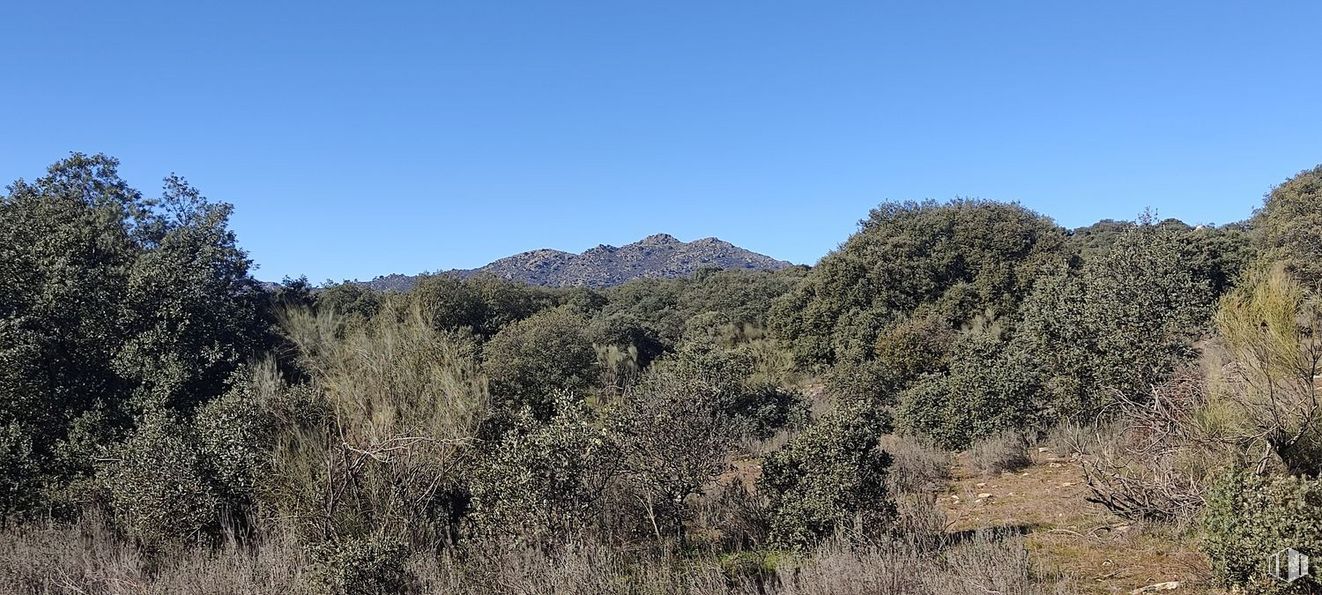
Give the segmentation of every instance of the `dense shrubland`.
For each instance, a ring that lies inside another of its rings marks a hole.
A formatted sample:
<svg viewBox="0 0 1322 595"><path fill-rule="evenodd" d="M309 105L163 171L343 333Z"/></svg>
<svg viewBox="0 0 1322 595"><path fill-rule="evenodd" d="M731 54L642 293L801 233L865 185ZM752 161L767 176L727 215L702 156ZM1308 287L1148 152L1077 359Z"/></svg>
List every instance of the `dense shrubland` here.
<svg viewBox="0 0 1322 595"><path fill-rule="evenodd" d="M0 582L25 592L191 591L204 584L219 592L960 593L1052 591L1056 585L1031 566L1018 538L998 533L951 537L931 500L949 476L951 451L965 450L988 473L1024 466L1029 444L1045 438L1078 452L1096 499L1121 514L1157 522L1192 521L1223 581L1262 587L1259 550L1317 543L1314 528L1290 525L1283 509L1317 515L1322 453L1316 380L1322 349L1317 342L1322 169L1303 173L1273 191L1253 221L1225 227L1196 227L1148 216L1071 231L1018 205L973 200L883 204L862 221L858 232L814 267L766 273L703 271L689 280L638 280L611 289L542 289L486 278L429 277L404 293L378 293L352 283L259 285L226 222L230 211L172 176L158 198L147 198L118 178L114 159L74 154L34 182L17 181L0 201Z"/></svg>

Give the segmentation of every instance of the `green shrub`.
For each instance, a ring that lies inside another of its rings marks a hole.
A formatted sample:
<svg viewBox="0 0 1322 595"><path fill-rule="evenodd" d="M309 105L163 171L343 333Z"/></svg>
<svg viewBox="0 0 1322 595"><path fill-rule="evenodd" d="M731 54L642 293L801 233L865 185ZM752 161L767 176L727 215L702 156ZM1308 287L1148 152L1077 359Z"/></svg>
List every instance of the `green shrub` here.
<svg viewBox="0 0 1322 595"><path fill-rule="evenodd" d="M977 440L1007 429L1023 429L1036 423L1039 390L1033 365L1025 353L992 337L971 333L957 347L949 373L928 375L900 396L898 415L899 424L905 429L931 438L941 447L951 450L961 450Z"/></svg>
<svg viewBox="0 0 1322 595"><path fill-rule="evenodd" d="M771 520L770 538L778 546L800 548L809 547L838 532L864 539L878 536L893 520L896 509L887 489L886 478L891 459L878 445L889 424L884 416L869 410L842 410L819 420L765 459L759 487L767 495Z"/></svg>
<svg viewBox="0 0 1322 595"><path fill-rule="evenodd" d="M556 414L546 422L537 422L526 412L517 416L498 442L481 454L469 484L472 500L469 518L479 534L509 536L534 542L548 539L567 540L588 527L613 465L615 450L580 399L564 393L557 401Z"/></svg>
<svg viewBox="0 0 1322 595"><path fill-rule="evenodd" d="M275 441L276 421L272 411L273 402L284 387L271 361L259 366L243 368L236 372L233 386L222 396L209 402L198 411L193 424L199 440L199 447L222 495L231 507L241 507L251 502L256 482L270 467L272 449Z"/></svg>
<svg viewBox="0 0 1322 595"><path fill-rule="evenodd" d="M509 325L496 334L484 348L484 370L489 374L492 396L514 410L529 406L540 419L546 419L551 413L555 393L564 390L577 392L587 388L598 376L597 354L587 334L587 322L580 316L564 307L542 312Z"/></svg>
<svg viewBox="0 0 1322 595"><path fill-rule="evenodd" d="M1203 545L1219 578L1228 585L1237 585L1255 593L1312 593L1319 587L1314 577L1309 577L1288 586L1267 575L1270 556L1288 547L1314 557L1322 555L1322 480L1286 476L1264 477L1242 469L1227 475L1214 485L1208 496L1203 521L1205 533Z"/></svg>
<svg viewBox="0 0 1322 595"><path fill-rule="evenodd" d="M801 365L830 364L846 360L859 345L870 349L890 323L912 313L925 304L955 329L979 316L1007 317L1015 313L1045 262L1063 259L1065 231L1047 218L1018 205L963 199L946 203L926 202L885 203L875 208L861 224L861 229L814 267L805 280L777 300L769 316L771 327L789 344Z"/></svg>
<svg viewBox="0 0 1322 595"><path fill-rule="evenodd" d="M134 433L124 442L111 449L110 457L99 475L110 503L116 525L126 534L151 550L196 540L219 529L222 501L211 479L204 455L190 426L169 413L153 413L143 418Z"/></svg>
<svg viewBox="0 0 1322 595"><path fill-rule="evenodd" d="M313 588L318 592L339 595L393 595L409 591L412 580L405 567L409 554L406 544L401 540L386 536L378 532L368 537L349 538L336 542L327 542L309 549L313 564L309 578Z"/></svg>
<svg viewBox="0 0 1322 595"><path fill-rule="evenodd" d="M17 423L12 422L0 427L0 525L13 513L27 509L37 501L39 487L39 469L33 457L33 441Z"/></svg>

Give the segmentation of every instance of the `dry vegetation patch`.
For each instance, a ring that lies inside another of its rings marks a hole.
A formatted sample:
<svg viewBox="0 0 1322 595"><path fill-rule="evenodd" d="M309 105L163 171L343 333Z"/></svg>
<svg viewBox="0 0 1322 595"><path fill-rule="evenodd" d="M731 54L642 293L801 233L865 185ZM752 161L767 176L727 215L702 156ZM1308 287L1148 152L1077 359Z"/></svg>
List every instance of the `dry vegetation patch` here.
<svg viewBox="0 0 1322 595"><path fill-rule="evenodd" d="M1196 549L1193 539L1175 528L1132 523L1113 514L1100 505L1085 500L1090 494L1079 462L1045 447L1035 447L1030 454L1031 464L1016 472L982 474L968 452L958 455L949 491L938 500L950 521L949 531L957 535L981 529L998 528L1023 534L1036 573L1064 576L1071 593L1126 593L1151 585L1178 580L1180 593L1215 593L1208 559Z"/></svg>

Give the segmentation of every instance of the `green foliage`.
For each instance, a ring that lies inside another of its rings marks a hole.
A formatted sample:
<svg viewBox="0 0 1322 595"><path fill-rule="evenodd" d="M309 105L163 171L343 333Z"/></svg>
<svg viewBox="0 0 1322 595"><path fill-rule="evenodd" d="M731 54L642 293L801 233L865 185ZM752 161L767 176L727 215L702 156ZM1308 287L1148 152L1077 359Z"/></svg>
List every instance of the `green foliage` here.
<svg viewBox="0 0 1322 595"><path fill-rule="evenodd" d="M805 548L839 532L861 539L877 537L893 520L896 508L886 488L886 473L891 461L890 456L879 448L879 439L890 428L886 417L869 410L843 410L819 420L765 459L758 487L766 493L771 520L771 540L782 547Z"/></svg>
<svg viewBox="0 0 1322 595"><path fill-rule="evenodd" d="M965 336L955 347L949 373L926 376L901 395L897 414L899 425L906 429L929 437L942 447L953 450L963 449L974 441L1004 430L1029 427L1036 422L1038 388L1034 361L1024 352L985 334L974 333Z"/></svg>
<svg viewBox="0 0 1322 595"><path fill-rule="evenodd" d="M556 304L556 294L549 290L524 285L489 277L466 279L438 275L425 278L408 294L398 297L409 306L400 306L399 311L408 311L411 306L418 308L434 329L441 331L467 330L483 338L490 338L507 325L526 318Z"/></svg>
<svg viewBox="0 0 1322 595"><path fill-rule="evenodd" d="M1214 295L1219 296L1232 287L1240 273L1255 257L1251 239L1243 222L1219 226L1201 225L1194 227L1175 219L1167 219L1156 223L1154 217L1146 215L1140 222L1104 220L1090 226L1074 230L1070 233L1069 246L1086 262L1105 256L1135 228L1145 225L1157 225L1167 232L1181 237L1185 247L1186 264L1198 278L1207 280Z"/></svg>
<svg viewBox="0 0 1322 595"><path fill-rule="evenodd" d="M224 381L241 361L269 345L263 295L248 273L250 262L227 227L230 206L207 201L178 177L167 178L161 196L149 200L118 177L116 160L105 156L72 154L34 182L16 181L0 200L0 426L14 425L51 498L64 498L71 486L89 478L94 447L117 440L143 411L167 408L186 413L223 391Z"/></svg>
<svg viewBox="0 0 1322 595"><path fill-rule="evenodd" d="M1203 522L1205 532L1203 545L1219 578L1228 585L1235 585L1254 593L1312 593L1317 587L1316 577L1308 577L1289 586L1267 575L1269 558L1287 547L1311 556L1322 550L1322 481L1297 477L1266 477L1242 470L1231 472L1218 482L1208 496Z"/></svg>
<svg viewBox="0 0 1322 595"><path fill-rule="evenodd" d="M146 251L139 256L129 273L121 320L128 338L114 355L113 365L118 373L139 383L138 398L143 408L166 406L186 411L214 396L234 368L266 346L267 323L258 316L265 298L248 272L251 263L226 225L233 208L228 204L210 204L180 178L170 177L159 202L162 214L154 220Z"/></svg>
<svg viewBox="0 0 1322 595"><path fill-rule="evenodd" d="M99 472L116 524L124 533L151 550L202 539L218 530L223 503L211 478L206 458L193 431L188 424L167 413L154 413L139 421L137 428L127 440L111 449L103 468Z"/></svg>
<svg viewBox="0 0 1322 595"><path fill-rule="evenodd" d="M199 442L200 452L205 458L221 496L233 508L243 512L253 501L257 484L270 470L278 423L274 410L285 388L271 361L260 365L237 371L228 392L200 408L193 423Z"/></svg>
<svg viewBox="0 0 1322 595"><path fill-rule="evenodd" d="M409 552L407 543L378 532L369 536L349 538L338 542L320 544L310 549L313 565L309 578L312 587L318 592L339 595L392 595L409 591L412 582L406 568Z"/></svg>
<svg viewBox="0 0 1322 595"><path fill-rule="evenodd" d="M1322 165L1301 172L1275 188L1269 193L1261 210L1256 213L1254 224L1260 233L1262 247L1270 259L1285 261L1288 270L1311 289L1318 289L1322 282Z"/></svg>
<svg viewBox="0 0 1322 595"><path fill-rule="evenodd" d="M374 317L382 306L382 295L358 283L346 281L341 283L335 284L328 282L315 294L315 307L317 311L330 312L350 320L363 321Z"/></svg>
<svg viewBox="0 0 1322 595"><path fill-rule="evenodd" d="M567 541L588 527L598 501L615 466L616 451L581 400L563 393L556 401L555 415L545 422L539 422L526 412L517 416L511 428L493 445L479 456L470 484L472 507L469 517L480 535L507 535L515 539Z"/></svg>
<svg viewBox="0 0 1322 595"><path fill-rule="evenodd" d="M667 350L688 338L690 329L706 332L711 326L692 319L699 316L738 328L748 326L765 328L770 304L800 282L805 274L801 268L792 268L774 272L756 271L704 271L690 279L638 279L607 290L603 293L608 300L601 313L604 318L623 317L635 326L647 329L649 335Z"/></svg>
<svg viewBox="0 0 1322 595"><path fill-rule="evenodd" d="M804 282L777 302L771 315L773 329L790 343L798 360L804 365L829 364L851 357L871 359L870 349L879 334L895 320L928 304L936 309L933 313L957 328L983 315L993 319L1013 315L1043 265L1060 257L1065 232L1046 218L1016 205L973 200L959 200L948 203L886 203L873 210L857 232L838 250L826 256ZM866 346L861 352L850 344Z"/></svg>
<svg viewBox="0 0 1322 595"><path fill-rule="evenodd" d="M1108 251L1087 261L1078 273L1062 267L1041 278L1022 309L1023 319L1012 342L1039 362L1048 394L1041 400L1047 417L1089 414L1108 404L1116 391L1140 399L1181 364L1197 355L1192 342L1207 329L1212 307L1211 280L1200 275L1185 232L1176 226L1148 222L1121 230Z"/></svg>
<svg viewBox="0 0 1322 595"><path fill-rule="evenodd" d="M957 334L946 322L935 316L914 315L902 319L879 333L871 349L872 359L850 359L837 363L827 375L828 389L839 401L862 405L893 405L899 395L915 381L926 375L944 372L949 363Z"/></svg>
<svg viewBox="0 0 1322 595"><path fill-rule="evenodd" d="M633 313L625 312L618 312L611 314L602 314L592 319L587 330L589 339L594 345L602 347L613 347L622 352L635 354L633 361L639 370L645 368L654 360L665 352L667 345L656 330L650 327L648 323Z"/></svg>
<svg viewBox="0 0 1322 595"><path fill-rule="evenodd" d="M12 422L0 428L0 519L6 520L13 514L33 507L38 501L40 486L40 470L33 456L33 441L17 422Z"/></svg>
<svg viewBox="0 0 1322 595"><path fill-rule="evenodd" d="M550 416L555 394L560 391L580 392L592 384L598 375L597 356L587 333L587 321L564 307L545 311L511 324L495 335L484 348L484 369L490 378L492 394L513 409L529 406L540 420Z"/></svg>

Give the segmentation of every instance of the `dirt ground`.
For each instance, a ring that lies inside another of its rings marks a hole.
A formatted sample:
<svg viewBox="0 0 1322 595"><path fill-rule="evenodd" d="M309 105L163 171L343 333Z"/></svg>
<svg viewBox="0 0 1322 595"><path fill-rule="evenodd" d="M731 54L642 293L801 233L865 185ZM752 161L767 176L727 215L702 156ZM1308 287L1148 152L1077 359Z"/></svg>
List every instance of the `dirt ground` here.
<svg viewBox="0 0 1322 595"><path fill-rule="evenodd" d="M1089 494L1079 463L1040 448L1031 466L1016 472L982 476L969 462L966 454L957 457L950 488L939 498L951 524L949 531L956 532L997 527L1023 532L1036 570L1046 575L1064 577L1076 593L1220 593L1212 587L1211 572L1207 559L1197 551L1191 539L1168 527L1147 527L1127 521L1084 499Z"/></svg>

